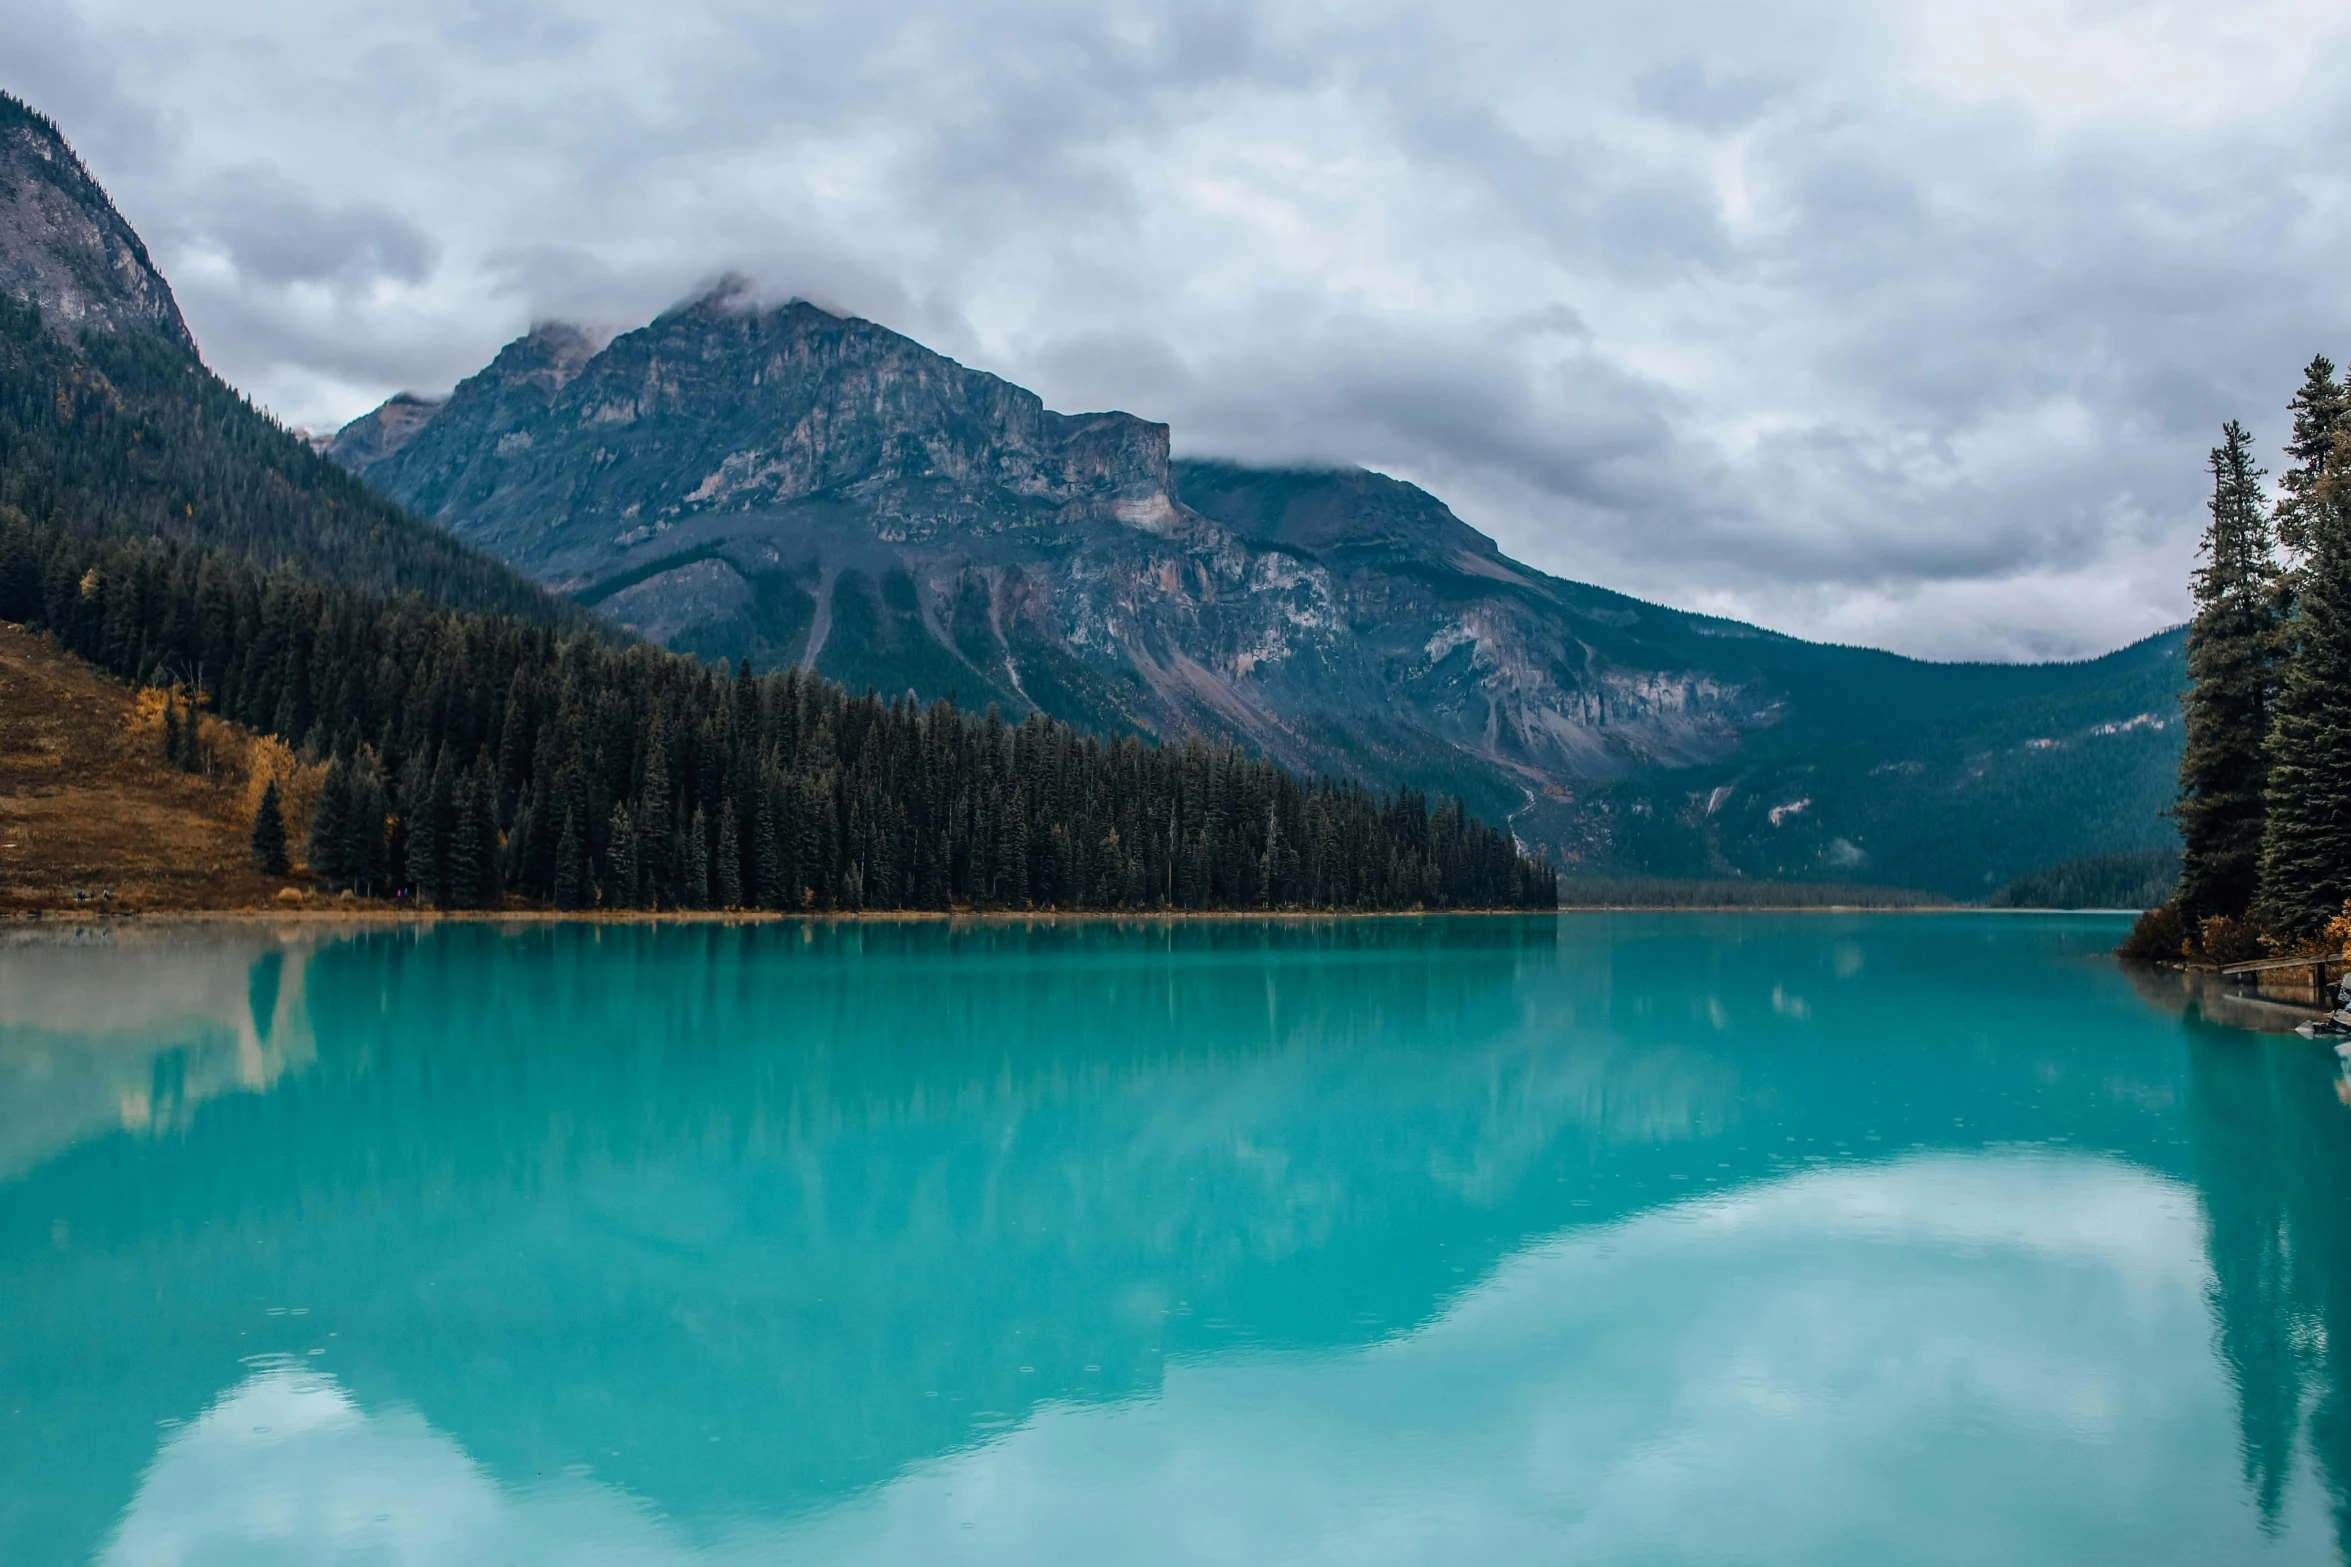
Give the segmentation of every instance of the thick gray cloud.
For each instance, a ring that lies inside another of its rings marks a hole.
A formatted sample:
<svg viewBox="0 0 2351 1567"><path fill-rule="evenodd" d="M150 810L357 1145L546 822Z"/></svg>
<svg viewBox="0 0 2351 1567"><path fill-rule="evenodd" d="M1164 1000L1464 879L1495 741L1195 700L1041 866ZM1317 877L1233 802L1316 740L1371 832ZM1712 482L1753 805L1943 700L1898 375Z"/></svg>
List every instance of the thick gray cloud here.
<svg viewBox="0 0 2351 1567"><path fill-rule="evenodd" d="M1119 406L1172 422L1179 450L1267 461L1354 461L1424 482L1515 553L1562 573L1799 632L1938 655L2011 657L2095 652L2180 618L2213 430L2234 414L2274 443L2300 361L2351 336L2337 270L2351 240L2351 177L2337 152L2351 123L2351 28L2337 7L2282 0L2238 4L1701 0L1675 5L980 0L980 4L425 0L182 0L0 0L0 82L55 113L156 250L212 363L295 423L335 424L398 388L442 389L539 315L630 326L725 269L876 318L1074 408Z"/></svg>

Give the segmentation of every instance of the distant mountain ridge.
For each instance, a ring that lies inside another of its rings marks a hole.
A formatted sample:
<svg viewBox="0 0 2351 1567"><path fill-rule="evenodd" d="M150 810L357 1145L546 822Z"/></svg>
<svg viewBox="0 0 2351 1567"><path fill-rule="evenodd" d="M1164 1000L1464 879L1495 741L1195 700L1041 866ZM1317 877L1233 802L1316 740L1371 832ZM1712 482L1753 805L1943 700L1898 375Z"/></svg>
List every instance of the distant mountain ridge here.
<svg viewBox="0 0 2351 1567"><path fill-rule="evenodd" d="M1039 710L1095 729L1238 738L1289 766L1459 792L1572 870L1895 881L1973 897L2061 859L2159 845L2177 744L2178 635L2070 666L1939 665L1801 640L1555 578L1516 562L1420 488L1364 470L1267 470L1171 457L1169 427L1121 412L1063 415L999 377L960 365L887 328L798 301L768 305L735 279L607 342L562 323L541 324L438 402L403 394L343 429L329 451L392 498L661 644L701 654L807 666L855 685ZM2008 717L2042 707L2074 727L2008 737Z"/></svg>

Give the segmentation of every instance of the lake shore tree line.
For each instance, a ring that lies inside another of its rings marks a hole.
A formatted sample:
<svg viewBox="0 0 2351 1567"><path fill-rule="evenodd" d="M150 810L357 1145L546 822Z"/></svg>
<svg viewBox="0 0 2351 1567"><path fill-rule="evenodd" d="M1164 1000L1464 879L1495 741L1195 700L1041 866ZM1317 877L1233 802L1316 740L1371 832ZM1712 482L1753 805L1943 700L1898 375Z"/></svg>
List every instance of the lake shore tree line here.
<svg viewBox="0 0 2351 1567"><path fill-rule="evenodd" d="M365 492L168 343L85 336L78 352L43 332L31 308L0 300L0 618L28 623L111 674L170 692L162 743L185 751L200 713L279 738L323 770L305 827L290 841L278 792L266 790L251 837L257 863L294 863L328 888L458 910L521 901L561 909L1427 909L1556 907L1556 873L1454 801L1299 776L1228 743L1093 737L1037 714L1021 720L863 694L797 669L761 675L627 641Z"/></svg>
<svg viewBox="0 0 2351 1567"><path fill-rule="evenodd" d="M2138 959L2225 963L2338 947L2351 933L2351 395L2330 359L2317 356L2291 400L2292 433L2273 497L2244 427L2232 419L2210 454L2210 518L2192 583L2196 608L2186 644L2190 686L2183 698L2186 735L2174 816L2182 838L2181 872L2173 897L2142 915L2122 951Z"/></svg>

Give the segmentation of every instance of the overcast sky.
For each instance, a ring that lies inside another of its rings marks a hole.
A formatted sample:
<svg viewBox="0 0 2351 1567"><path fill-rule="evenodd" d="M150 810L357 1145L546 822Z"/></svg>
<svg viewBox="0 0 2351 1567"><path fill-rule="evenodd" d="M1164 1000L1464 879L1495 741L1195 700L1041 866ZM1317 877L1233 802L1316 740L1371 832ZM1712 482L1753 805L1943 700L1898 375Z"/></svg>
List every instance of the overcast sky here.
<svg viewBox="0 0 2351 1567"><path fill-rule="evenodd" d="M292 423L333 426L400 388L443 391L539 316L630 327L727 269L890 325L1075 411L1113 406L1172 423L1179 454L1363 464L1425 484L1516 555L1558 573L1803 634L1937 656L2052 657L2101 651L2180 619L2216 425L2236 414L2273 450L2299 365L2318 349L2351 356L2344 278L2351 273L2351 8L2286 0L2188 4L1745 0L1382 4L983 0L803 5L767 0L0 0L0 82L55 116L155 251L211 364Z"/></svg>

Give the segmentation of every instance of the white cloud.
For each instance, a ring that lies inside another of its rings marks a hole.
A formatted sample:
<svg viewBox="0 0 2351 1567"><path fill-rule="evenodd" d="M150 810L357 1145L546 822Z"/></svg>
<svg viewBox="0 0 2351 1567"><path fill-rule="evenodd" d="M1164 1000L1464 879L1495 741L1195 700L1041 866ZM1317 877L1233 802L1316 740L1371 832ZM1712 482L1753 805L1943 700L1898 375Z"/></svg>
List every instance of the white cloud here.
<svg viewBox="0 0 2351 1567"><path fill-rule="evenodd" d="M1663 6L996 2L962 7L425 0L415 6L78 0L69 12L0 0L5 84L57 112L172 272L199 340L222 371L297 422L334 423L400 386L445 387L539 314L632 324L728 267L857 310L1038 389L1056 407L1121 406L1174 423L1179 451L1361 463L1425 482L1518 555L1563 573L1792 630L1956 656L2094 652L2178 619L2200 513L2203 448L2231 414L2274 438L2300 361L2351 336L2336 270L2351 233L2341 161L2346 17L2314 3L1869 6L1849 0Z"/></svg>

